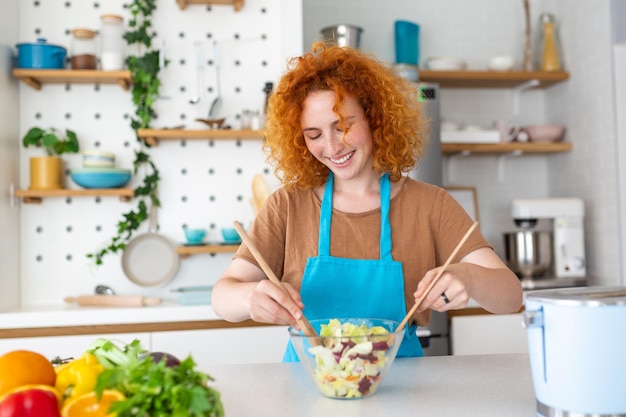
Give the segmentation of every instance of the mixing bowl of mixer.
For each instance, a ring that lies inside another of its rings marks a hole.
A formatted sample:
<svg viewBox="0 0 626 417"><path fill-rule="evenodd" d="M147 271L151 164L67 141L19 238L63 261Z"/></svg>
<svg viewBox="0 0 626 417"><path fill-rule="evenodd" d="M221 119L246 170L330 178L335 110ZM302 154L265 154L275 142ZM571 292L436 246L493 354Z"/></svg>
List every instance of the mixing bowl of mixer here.
<svg viewBox="0 0 626 417"><path fill-rule="evenodd" d="M544 275L550 268L552 264L552 233L547 231L527 230L521 230L517 231L504 233L506 261L511 270L521 278L540 277Z"/></svg>

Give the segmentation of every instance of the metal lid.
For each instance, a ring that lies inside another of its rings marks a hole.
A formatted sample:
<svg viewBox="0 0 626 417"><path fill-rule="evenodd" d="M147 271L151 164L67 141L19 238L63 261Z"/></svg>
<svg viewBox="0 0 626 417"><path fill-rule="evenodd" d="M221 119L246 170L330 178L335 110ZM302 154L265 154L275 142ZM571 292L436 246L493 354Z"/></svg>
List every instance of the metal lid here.
<svg viewBox="0 0 626 417"><path fill-rule="evenodd" d="M576 288L568 288L530 291L525 294L526 299L531 301L540 302L562 306L573 307L583 306L586 307L596 307L607 306L626 305L626 287L578 287Z"/></svg>

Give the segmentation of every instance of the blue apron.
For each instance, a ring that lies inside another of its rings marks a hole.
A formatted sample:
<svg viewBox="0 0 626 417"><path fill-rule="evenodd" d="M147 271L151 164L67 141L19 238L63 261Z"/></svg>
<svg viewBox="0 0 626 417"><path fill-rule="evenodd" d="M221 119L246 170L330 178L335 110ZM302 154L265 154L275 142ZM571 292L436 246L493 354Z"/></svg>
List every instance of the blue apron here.
<svg viewBox="0 0 626 417"><path fill-rule="evenodd" d="M400 322L407 313L404 288L404 280L401 262L393 261L392 254L391 227L389 220L390 192L390 182L387 174L382 176L380 182L381 214L380 259L355 259L334 257L330 256L330 237L332 210L333 174L330 173L326 184L321 208L318 256L307 259L300 292L305 308L304 313L308 320L332 318L363 317L388 319ZM405 326L405 333L397 357L423 356L423 351L416 333L417 325ZM295 362L299 359L290 341L283 358L283 362Z"/></svg>

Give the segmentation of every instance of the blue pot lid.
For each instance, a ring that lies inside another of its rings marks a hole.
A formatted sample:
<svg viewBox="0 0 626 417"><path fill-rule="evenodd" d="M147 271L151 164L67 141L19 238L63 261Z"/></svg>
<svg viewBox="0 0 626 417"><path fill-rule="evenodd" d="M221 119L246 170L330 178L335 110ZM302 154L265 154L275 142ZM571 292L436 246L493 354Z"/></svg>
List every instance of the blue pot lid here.
<svg viewBox="0 0 626 417"><path fill-rule="evenodd" d="M37 42L24 42L16 44L16 47L25 46L47 46L59 48L66 50L66 48L62 46L47 43L47 39L45 38L37 38Z"/></svg>

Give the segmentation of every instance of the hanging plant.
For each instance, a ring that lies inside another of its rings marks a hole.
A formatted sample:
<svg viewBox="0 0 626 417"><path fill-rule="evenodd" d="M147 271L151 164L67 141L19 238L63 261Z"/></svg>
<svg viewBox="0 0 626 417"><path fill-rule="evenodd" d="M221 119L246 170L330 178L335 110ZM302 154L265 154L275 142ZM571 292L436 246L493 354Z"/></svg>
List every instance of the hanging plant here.
<svg viewBox="0 0 626 417"><path fill-rule="evenodd" d="M131 125L141 146L139 151L135 151L135 159L133 163L134 173L144 172L143 182L135 188L134 194L138 201L137 208L122 215L123 219L118 222L117 232L112 238L108 245L94 253L90 253L86 257L94 259L97 265L102 264L102 259L105 255L124 250L127 243L140 226L148 217L148 205L146 201L155 206L161 206L157 194L160 177L158 170L145 149L151 147L148 143L137 135L137 130L149 127L151 120L156 117L153 106L159 95L160 82L158 77L160 68L159 59L159 51L152 51L152 37L149 32L151 28L151 17L156 8L156 0L134 0L126 6L130 11L132 16L129 22L129 29L124 35L127 44L135 47L136 54L127 56L126 63L131 73L132 81L132 100L135 107L135 115L131 119Z"/></svg>

